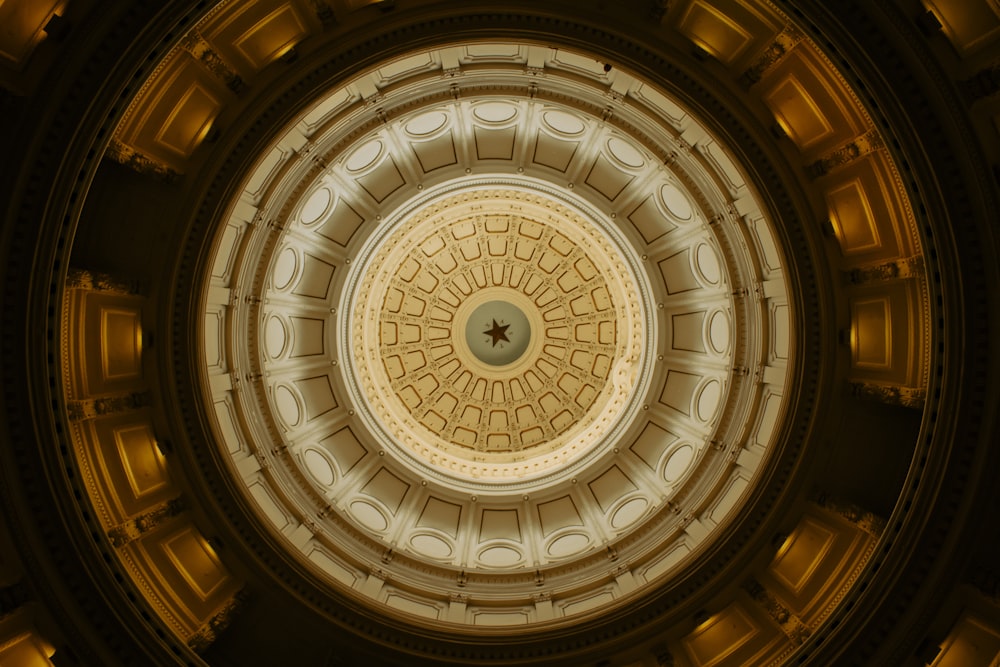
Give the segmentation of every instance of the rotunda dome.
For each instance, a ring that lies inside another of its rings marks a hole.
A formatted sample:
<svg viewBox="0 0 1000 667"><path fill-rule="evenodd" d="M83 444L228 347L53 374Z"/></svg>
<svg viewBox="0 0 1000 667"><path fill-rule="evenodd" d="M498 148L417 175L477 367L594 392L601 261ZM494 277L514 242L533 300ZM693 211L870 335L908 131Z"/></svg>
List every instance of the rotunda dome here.
<svg viewBox="0 0 1000 667"><path fill-rule="evenodd" d="M248 381L221 395L209 376L206 395L216 407L218 441L265 522L328 584L386 609L461 626L551 624L628 600L699 554L738 512L780 428L787 363L794 353L781 257L767 214L731 153L678 102L626 70L617 73L636 99L613 119L596 111L610 81L599 60L573 49L553 49L543 69L547 87L563 91L558 97L493 91L523 74L530 46L484 42L414 52L327 91L286 128L235 199L212 266L229 265L256 307L224 314L228 348ZM469 67L456 100L447 78L426 76L428 66L456 49ZM389 68L395 74L380 103L378 125L355 92ZM632 563L628 584L606 573L609 554ZM207 320L218 326L219 282L208 282ZM311 136L310 154L278 153L294 136ZM688 531L684 507L708 507L706 518ZM357 566L384 578L384 586L362 586ZM275 220L267 228L245 226L251 201L255 217ZM703 137L695 150L681 137L697 126ZM766 280L769 313L753 302ZM540 580L547 583L544 604L536 598ZM244 229L236 242L224 242L232 229Z"/></svg>

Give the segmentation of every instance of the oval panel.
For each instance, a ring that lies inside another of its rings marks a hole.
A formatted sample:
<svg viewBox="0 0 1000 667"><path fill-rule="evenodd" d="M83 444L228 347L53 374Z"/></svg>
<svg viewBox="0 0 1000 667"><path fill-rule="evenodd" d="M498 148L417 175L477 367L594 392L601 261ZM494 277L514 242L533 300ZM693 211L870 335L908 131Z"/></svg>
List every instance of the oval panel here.
<svg viewBox="0 0 1000 667"><path fill-rule="evenodd" d="M558 558L569 556L580 552L587 548L591 541L590 537L584 533L570 533L557 538L550 543L547 550L548 555Z"/></svg>
<svg viewBox="0 0 1000 667"><path fill-rule="evenodd" d="M612 156L621 163L629 167L634 168L642 167L645 162L641 154L637 149L627 142L618 138L610 138L607 144L607 147Z"/></svg>
<svg viewBox="0 0 1000 667"><path fill-rule="evenodd" d="M378 140L373 140L357 149L347 160L345 165L348 170L353 171L359 171L374 164L382 152L383 148L382 142Z"/></svg>
<svg viewBox="0 0 1000 667"><path fill-rule="evenodd" d="M648 505L648 501L644 498L633 498L620 506L613 514L610 521L613 528L618 529L624 528L632 524L640 518L645 511Z"/></svg>
<svg viewBox="0 0 1000 667"><path fill-rule="evenodd" d="M279 386L274 391L274 397L276 406L278 413L288 426L294 426L299 423L301 416L301 410L299 404L291 390L284 386Z"/></svg>
<svg viewBox="0 0 1000 667"><path fill-rule="evenodd" d="M372 504L362 500L356 500L350 504L350 510L355 519L371 530L380 532L385 530L388 526L388 521L382 512Z"/></svg>
<svg viewBox="0 0 1000 667"><path fill-rule="evenodd" d="M693 214L693 209L685 193L680 190L677 186L668 183L663 185L660 190L660 196L663 204L670 213L676 218L683 221L690 220Z"/></svg>
<svg viewBox="0 0 1000 667"><path fill-rule="evenodd" d="M717 353L723 353L729 348L730 338L729 319L725 312L721 311L717 311L710 318L708 327L709 333L709 341L713 350Z"/></svg>
<svg viewBox="0 0 1000 667"><path fill-rule="evenodd" d="M284 350L287 342L287 332L284 324L279 317L272 317L268 319L265 329L265 343L268 354L273 359L279 357Z"/></svg>
<svg viewBox="0 0 1000 667"><path fill-rule="evenodd" d="M452 546L448 542L441 538L431 534L424 533L416 535L410 539L410 546L417 552L425 556L438 559L442 559L450 557L453 552Z"/></svg>
<svg viewBox="0 0 1000 667"><path fill-rule="evenodd" d="M521 561L522 557L521 553L513 548L505 546L494 546L483 550L479 555L478 559L480 563L489 567L508 567L516 565Z"/></svg>
<svg viewBox="0 0 1000 667"><path fill-rule="evenodd" d="M428 135L435 132L445 125L448 119L445 113L439 111L435 111L420 115L408 122L405 127L406 132L415 136L421 136Z"/></svg>
<svg viewBox="0 0 1000 667"><path fill-rule="evenodd" d="M542 118L544 123L551 129L559 133L567 135L576 135L582 133L585 128L585 123L578 118L568 113L561 111L551 110L543 113Z"/></svg>
<svg viewBox="0 0 1000 667"><path fill-rule="evenodd" d="M332 486L335 480L335 473L332 465L326 457L320 452L314 449L308 449L303 456L303 460L307 469L316 481L320 484L327 487Z"/></svg>
<svg viewBox="0 0 1000 667"><path fill-rule="evenodd" d="M310 195L300 212L300 221L305 225L309 225L315 223L326 213L329 208L333 198L332 192L326 188L320 188Z"/></svg>
<svg viewBox="0 0 1000 667"><path fill-rule="evenodd" d="M699 271L706 281L713 285L718 285L722 277L721 270L718 258L714 250L707 244L700 244L695 253L695 262Z"/></svg>
<svg viewBox="0 0 1000 667"><path fill-rule="evenodd" d="M298 264L298 256L295 250L287 246L278 256L272 274L273 285L277 289L284 289L288 287L295 275Z"/></svg>
<svg viewBox="0 0 1000 667"><path fill-rule="evenodd" d="M667 460L663 470L663 477L666 482L672 483L681 478L690 466L693 460L695 451L693 445L685 444L678 447L672 452Z"/></svg>
<svg viewBox="0 0 1000 667"><path fill-rule="evenodd" d="M517 107L508 103L498 102L490 102L478 105L474 108L473 113L477 119L487 122L496 123L512 120L517 112Z"/></svg>
<svg viewBox="0 0 1000 667"><path fill-rule="evenodd" d="M697 400L697 417L703 421L709 421L714 415L718 406L721 395L721 383L717 380L710 380L703 388Z"/></svg>

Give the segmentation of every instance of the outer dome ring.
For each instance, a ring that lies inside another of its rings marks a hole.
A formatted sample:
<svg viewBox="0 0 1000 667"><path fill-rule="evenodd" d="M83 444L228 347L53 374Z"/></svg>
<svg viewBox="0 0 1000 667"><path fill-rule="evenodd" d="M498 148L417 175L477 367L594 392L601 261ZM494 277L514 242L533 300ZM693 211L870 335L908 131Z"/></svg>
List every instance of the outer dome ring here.
<svg viewBox="0 0 1000 667"><path fill-rule="evenodd" d="M727 252L730 252L731 249L728 249ZM649 546L648 544L647 546ZM633 129L634 129L634 128L633 127ZM720 219L721 219L721 218L720 217Z"/></svg>

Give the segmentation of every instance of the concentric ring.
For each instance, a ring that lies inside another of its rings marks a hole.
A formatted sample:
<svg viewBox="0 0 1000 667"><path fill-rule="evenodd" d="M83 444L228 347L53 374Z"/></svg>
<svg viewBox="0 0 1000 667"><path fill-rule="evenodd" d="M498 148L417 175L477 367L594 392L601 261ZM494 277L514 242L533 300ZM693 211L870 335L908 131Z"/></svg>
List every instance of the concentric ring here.
<svg viewBox="0 0 1000 667"><path fill-rule="evenodd" d="M514 181L502 189L464 181L445 185L446 196L425 195L395 220L389 220L377 242L363 249L347 281L355 286L340 312L349 314L349 335L344 337L348 387L356 387L369 417L408 453L451 476L472 477L480 481L522 479L543 474L606 444L606 436L621 419L643 383L639 370L650 369L646 327L649 290L632 271L637 262L616 235L550 194ZM522 351L505 363L482 361L468 344L464 321L501 297L536 335L524 341Z"/></svg>

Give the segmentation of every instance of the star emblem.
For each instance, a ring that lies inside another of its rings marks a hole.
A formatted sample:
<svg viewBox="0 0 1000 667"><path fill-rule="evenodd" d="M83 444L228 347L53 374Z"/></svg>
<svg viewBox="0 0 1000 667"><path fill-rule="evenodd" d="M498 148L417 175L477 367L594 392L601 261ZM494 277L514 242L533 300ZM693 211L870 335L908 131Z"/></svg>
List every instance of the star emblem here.
<svg viewBox="0 0 1000 667"><path fill-rule="evenodd" d="M482 333L492 338L492 346L495 347L500 342L510 342L510 339L508 338L507 331L510 325L504 324L505 325L498 324L494 318L492 321L492 328L486 330Z"/></svg>

